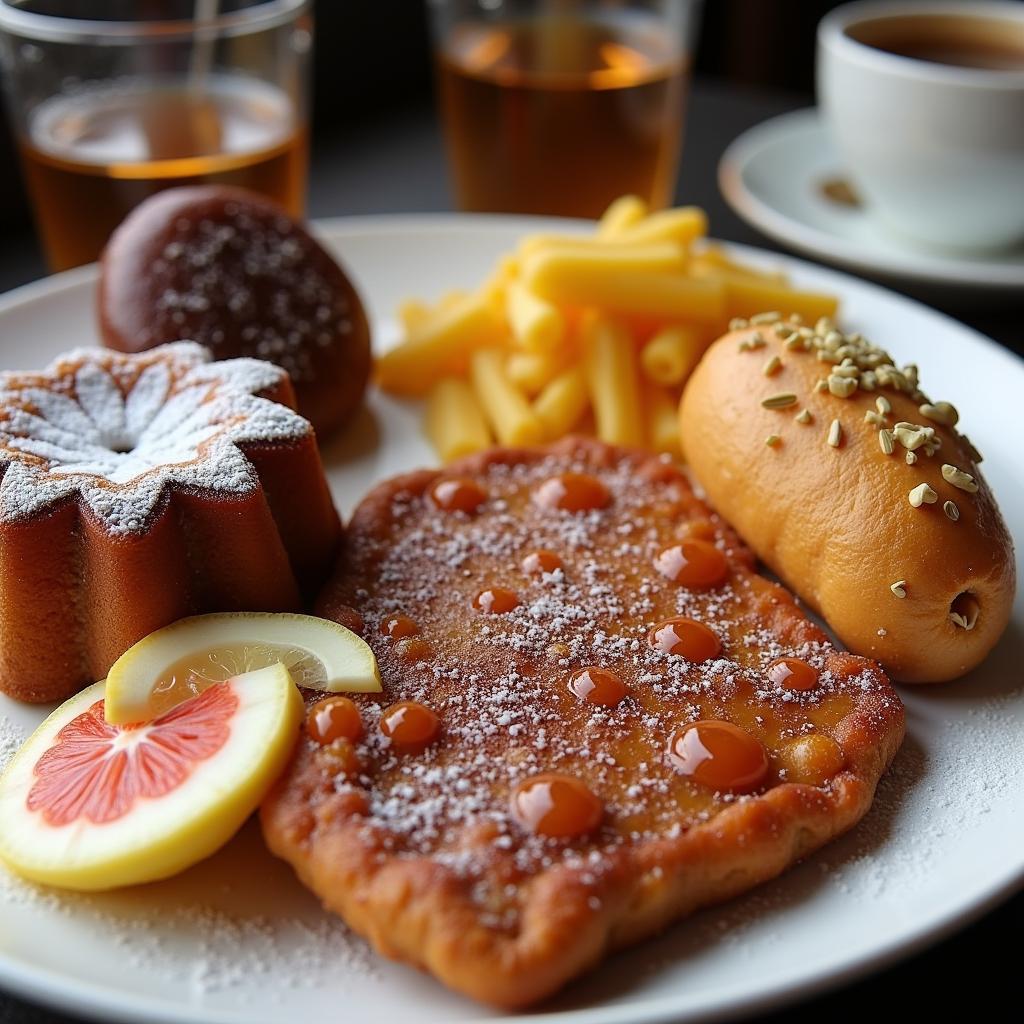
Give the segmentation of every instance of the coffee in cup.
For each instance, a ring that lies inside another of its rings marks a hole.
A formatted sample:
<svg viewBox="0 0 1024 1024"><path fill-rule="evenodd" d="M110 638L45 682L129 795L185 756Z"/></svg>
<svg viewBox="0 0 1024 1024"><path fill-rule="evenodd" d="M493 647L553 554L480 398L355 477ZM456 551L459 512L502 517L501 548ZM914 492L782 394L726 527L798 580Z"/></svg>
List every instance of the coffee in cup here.
<svg viewBox="0 0 1024 1024"><path fill-rule="evenodd" d="M818 29L818 99L848 172L871 215L890 231L916 243L955 249L992 249L1008 247L1024 239L1024 4L1009 2L888 2L848 3L825 16Z"/></svg>

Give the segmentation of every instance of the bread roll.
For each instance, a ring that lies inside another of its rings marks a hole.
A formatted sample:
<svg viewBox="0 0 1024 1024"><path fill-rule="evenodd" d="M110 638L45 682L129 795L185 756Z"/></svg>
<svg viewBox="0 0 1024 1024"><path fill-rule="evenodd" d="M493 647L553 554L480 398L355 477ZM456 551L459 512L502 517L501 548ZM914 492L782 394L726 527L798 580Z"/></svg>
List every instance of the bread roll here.
<svg viewBox="0 0 1024 1024"><path fill-rule="evenodd" d="M994 498L977 467L980 457L965 436L954 430L957 414L947 403L931 403L918 388L916 367L894 368L891 358L858 335L842 336L831 323L820 321L813 330L763 316L747 327L744 322L713 344L689 380L680 408L682 452L711 501L761 558L826 621L851 651L877 659L893 678L913 684L954 679L978 664L997 642L1009 619L1016 584L1012 543Z"/></svg>

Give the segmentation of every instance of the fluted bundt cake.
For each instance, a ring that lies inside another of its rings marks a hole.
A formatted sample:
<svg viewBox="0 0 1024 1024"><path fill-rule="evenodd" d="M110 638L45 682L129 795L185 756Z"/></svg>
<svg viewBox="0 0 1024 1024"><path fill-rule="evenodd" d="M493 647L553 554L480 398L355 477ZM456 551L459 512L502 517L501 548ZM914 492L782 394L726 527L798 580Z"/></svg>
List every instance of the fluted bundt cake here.
<svg viewBox="0 0 1024 1024"><path fill-rule="evenodd" d="M179 341L134 356L90 348L65 354L44 371L0 373L0 691L32 703L61 700L105 675L113 661L142 636L185 615L217 610L295 610L313 594L330 569L341 533L311 425L292 410L296 399L287 373L270 363L246 358L212 362L206 348Z"/></svg>

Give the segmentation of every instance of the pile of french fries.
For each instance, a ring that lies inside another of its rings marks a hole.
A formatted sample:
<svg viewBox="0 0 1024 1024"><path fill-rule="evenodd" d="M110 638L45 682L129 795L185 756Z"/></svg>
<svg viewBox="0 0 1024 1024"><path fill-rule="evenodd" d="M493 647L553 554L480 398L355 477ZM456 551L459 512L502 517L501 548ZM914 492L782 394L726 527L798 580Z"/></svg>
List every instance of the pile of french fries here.
<svg viewBox="0 0 1024 1024"><path fill-rule="evenodd" d="M543 443L572 432L591 433L605 441L679 455L677 408L683 385L705 349L733 320L769 310L811 321L836 315L836 297L792 288L784 276L740 264L706 240L707 218L700 208L686 207L650 213L640 199L628 195L612 203L590 236L535 235L524 237L514 253L503 256L489 278L474 292L451 292L433 306L411 298L398 311L405 337L377 361L377 384L394 395L426 399L425 430L443 462L498 444L516 446Z"/></svg>

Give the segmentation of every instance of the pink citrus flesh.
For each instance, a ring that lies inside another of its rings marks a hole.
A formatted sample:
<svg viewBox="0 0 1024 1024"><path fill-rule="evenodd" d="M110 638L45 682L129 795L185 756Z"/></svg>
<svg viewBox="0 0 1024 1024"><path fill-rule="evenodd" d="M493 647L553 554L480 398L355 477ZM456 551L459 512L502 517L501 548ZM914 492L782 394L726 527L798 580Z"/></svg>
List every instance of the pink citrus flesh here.
<svg viewBox="0 0 1024 1024"><path fill-rule="evenodd" d="M168 877L207 857L233 836L281 772L297 738L303 714L302 698L283 665L275 665L218 682L150 722L126 726L111 725L104 718L104 682L87 688L56 710L19 751L0 779L0 858L15 872L34 881L79 890L109 889Z"/></svg>

